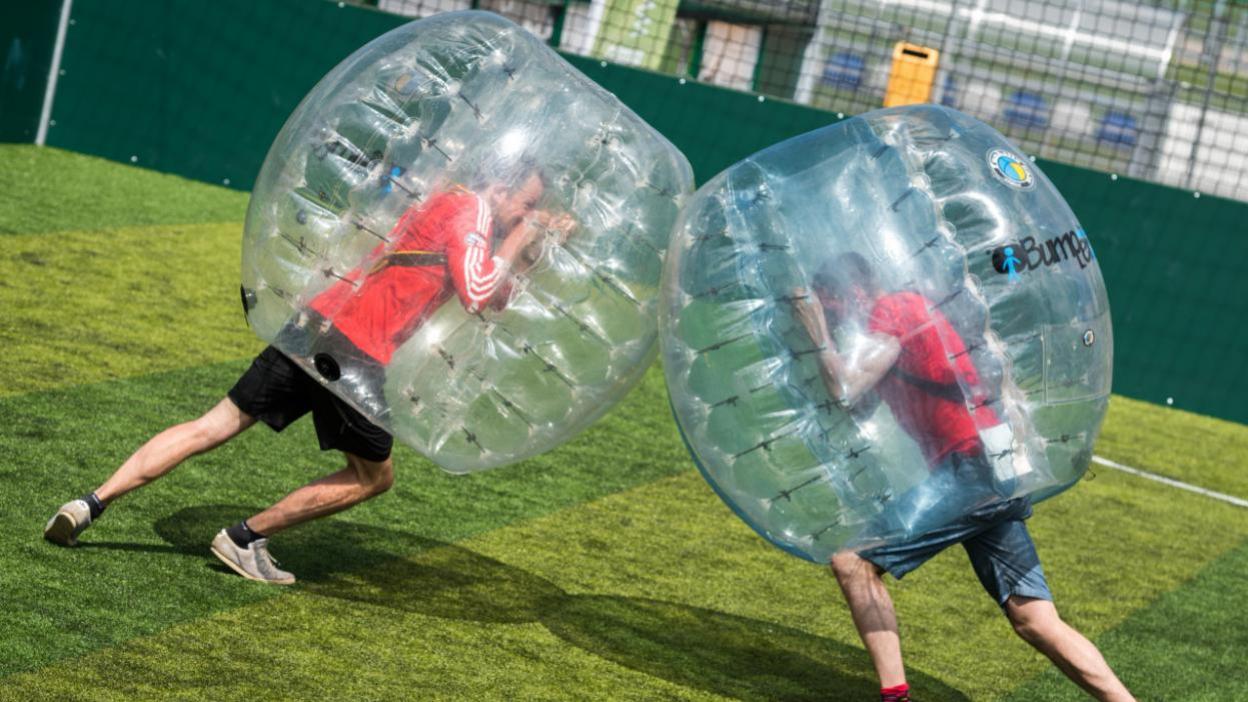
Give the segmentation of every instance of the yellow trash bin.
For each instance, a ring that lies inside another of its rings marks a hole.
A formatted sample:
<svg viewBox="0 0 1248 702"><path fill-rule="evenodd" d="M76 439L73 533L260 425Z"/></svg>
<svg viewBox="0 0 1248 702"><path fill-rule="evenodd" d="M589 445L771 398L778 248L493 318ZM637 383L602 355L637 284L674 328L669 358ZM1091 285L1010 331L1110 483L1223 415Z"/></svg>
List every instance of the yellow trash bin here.
<svg viewBox="0 0 1248 702"><path fill-rule="evenodd" d="M924 103L930 100L939 58L938 50L902 41L895 45L890 75L883 107L888 107Z"/></svg>

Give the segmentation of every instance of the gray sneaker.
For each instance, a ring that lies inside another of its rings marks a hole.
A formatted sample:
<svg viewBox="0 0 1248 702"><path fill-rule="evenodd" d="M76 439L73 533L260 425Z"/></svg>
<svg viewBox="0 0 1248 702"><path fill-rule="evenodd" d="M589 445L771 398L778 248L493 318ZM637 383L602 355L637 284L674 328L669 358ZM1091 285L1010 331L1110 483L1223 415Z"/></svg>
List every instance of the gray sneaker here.
<svg viewBox="0 0 1248 702"><path fill-rule="evenodd" d="M277 562L267 551L268 538L257 539L246 548L241 548L230 538L224 528L214 538L211 545L211 552L238 574L249 579L274 584L287 585L295 583L295 575L277 568Z"/></svg>
<svg viewBox="0 0 1248 702"><path fill-rule="evenodd" d="M77 538L91 523L91 515L89 506L84 500L78 499L62 505L54 516L47 522L44 532L45 539L61 546L74 546L77 542Z"/></svg>

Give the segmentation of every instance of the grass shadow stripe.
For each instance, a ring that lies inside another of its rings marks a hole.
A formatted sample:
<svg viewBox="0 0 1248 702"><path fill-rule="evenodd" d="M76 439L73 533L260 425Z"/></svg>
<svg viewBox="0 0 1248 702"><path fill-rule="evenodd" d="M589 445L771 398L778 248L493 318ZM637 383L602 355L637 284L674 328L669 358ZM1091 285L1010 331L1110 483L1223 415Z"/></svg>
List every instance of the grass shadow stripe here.
<svg viewBox="0 0 1248 702"><path fill-rule="evenodd" d="M319 452L310 422L300 422L278 436L260 426L214 451L195 458L169 476L117 502L84 537L82 549L58 549L42 542L38 530L59 504L96 486L138 445L168 424L193 418L219 400L246 362L231 362L0 399L0 422L10 430L0 435L0 478L7 487L0 495L0 528L19 537L0 547L0 589L6 593L5 630L23 632L22 637L0 639L0 674L13 674L205 616L279 595L264 586L250 587L206 569L208 541L216 530L248 515L297 486L341 467L340 454ZM353 509L349 519L365 526L391 529L397 524L425 539L452 541L557 510L687 469L682 449L668 424L654 421L642 408L662 400L662 378L653 369L634 393L594 427L560 449L503 470L456 477L442 471L407 448L396 449L397 485L391 493ZM300 528L274 540L274 552L286 559L284 541L293 543L293 563L316 572L299 554ZM164 526L171 515L190 516L197 538L178 540ZM209 515L183 511L195 505L237 504L242 498L251 506ZM383 530L372 532L378 543L352 543L351 548L392 554ZM339 517L307 526L308 534L345 527ZM319 546L306 552L313 557L332 552Z"/></svg>
<svg viewBox="0 0 1248 702"><path fill-rule="evenodd" d="M1110 630L1097 637L1095 641L1125 683L1140 699L1188 702L1236 699L1243 688L1244 652L1248 650L1248 622L1229 604L1234 601L1244 601L1246 595L1243 575L1248 571L1248 541L1203 567L1195 576L1137 611ZM1087 699L1054 672L1048 671L1031 679L1004 699L1009 702L1078 700Z"/></svg>

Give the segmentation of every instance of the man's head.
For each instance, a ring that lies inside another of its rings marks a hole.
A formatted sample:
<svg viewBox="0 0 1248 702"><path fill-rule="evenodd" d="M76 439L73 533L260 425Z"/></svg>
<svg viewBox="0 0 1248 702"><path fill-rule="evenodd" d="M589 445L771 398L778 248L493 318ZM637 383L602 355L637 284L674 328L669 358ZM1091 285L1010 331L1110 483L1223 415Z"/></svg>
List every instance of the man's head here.
<svg viewBox="0 0 1248 702"><path fill-rule="evenodd" d="M824 264L814 276L812 287L824 308L834 315L838 320L843 320L857 309L864 315L881 293L873 270L865 257L857 253L848 252L837 255Z"/></svg>
<svg viewBox="0 0 1248 702"><path fill-rule="evenodd" d="M481 181L485 195L488 200L498 228L505 234L534 212L544 193L546 185L542 171L536 161L528 157L521 157L491 164L485 168Z"/></svg>

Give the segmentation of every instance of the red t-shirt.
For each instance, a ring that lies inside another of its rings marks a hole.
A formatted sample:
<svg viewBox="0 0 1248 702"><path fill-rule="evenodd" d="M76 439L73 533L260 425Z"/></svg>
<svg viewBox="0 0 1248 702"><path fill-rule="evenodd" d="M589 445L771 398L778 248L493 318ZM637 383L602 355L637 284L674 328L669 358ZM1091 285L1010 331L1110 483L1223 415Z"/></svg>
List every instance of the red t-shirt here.
<svg viewBox="0 0 1248 702"><path fill-rule="evenodd" d="M877 389L901 426L916 440L931 466L953 452L972 454L983 452L977 426L993 426L1001 421L989 407L979 407L972 412L968 405L979 404L983 398L971 396L969 402L955 402L902 377L897 370L919 379L945 386L973 388L979 385L978 373L971 362L963 341L944 315L923 296L913 292L899 292L883 296L873 305L868 324L870 332L887 334L896 338L902 348L894 369L878 384Z"/></svg>
<svg viewBox="0 0 1248 702"><path fill-rule="evenodd" d="M395 351L431 313L454 293L469 312L476 312L498 294L504 270L492 253L492 215L484 198L467 190L439 193L406 211L389 235L390 243L378 246L363 265L317 296L310 305L363 351L381 363L386 365ZM445 262L412 265L397 263L378 265L387 254L424 254L445 255Z"/></svg>

